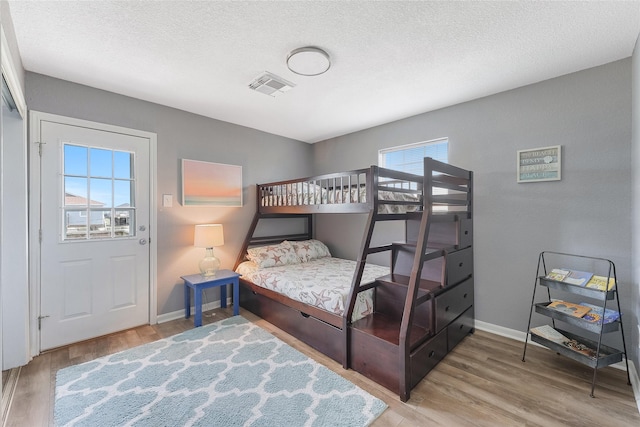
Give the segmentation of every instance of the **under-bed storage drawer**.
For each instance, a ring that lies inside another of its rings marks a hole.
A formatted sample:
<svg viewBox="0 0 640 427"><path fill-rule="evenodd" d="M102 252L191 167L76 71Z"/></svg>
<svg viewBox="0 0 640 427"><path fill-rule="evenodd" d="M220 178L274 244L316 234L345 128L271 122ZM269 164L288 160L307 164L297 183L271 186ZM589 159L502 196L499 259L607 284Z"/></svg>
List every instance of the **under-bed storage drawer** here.
<svg viewBox="0 0 640 427"><path fill-rule="evenodd" d="M446 262L447 278L447 286L454 285L471 276L473 272L473 252L472 248L467 248L462 250L457 251L447 254Z"/></svg>
<svg viewBox="0 0 640 427"><path fill-rule="evenodd" d="M241 283L240 288L240 302L241 306L281 329L297 338L338 362L342 364L344 355L342 330L335 327L313 317L304 314L299 311L253 291L248 287Z"/></svg>
<svg viewBox="0 0 640 427"><path fill-rule="evenodd" d="M447 328L447 337L448 335L447 343L448 351L450 351L463 339L474 329L474 307L472 306L450 324Z"/></svg>
<svg viewBox="0 0 640 427"><path fill-rule="evenodd" d="M446 290L435 298L436 322L436 332L438 332L449 324L473 304L473 279L471 278Z"/></svg>

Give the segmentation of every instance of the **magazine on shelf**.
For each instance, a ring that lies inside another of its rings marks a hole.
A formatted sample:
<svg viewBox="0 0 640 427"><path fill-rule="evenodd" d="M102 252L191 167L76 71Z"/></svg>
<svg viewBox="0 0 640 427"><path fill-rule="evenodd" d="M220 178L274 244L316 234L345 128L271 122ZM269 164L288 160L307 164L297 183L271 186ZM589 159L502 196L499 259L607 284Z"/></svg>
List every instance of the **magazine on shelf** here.
<svg viewBox="0 0 640 427"><path fill-rule="evenodd" d="M546 279L557 281L563 281L567 276L570 272L569 270L557 269L553 269L550 273L545 276Z"/></svg>
<svg viewBox="0 0 640 427"><path fill-rule="evenodd" d="M545 325L535 328L531 328L530 333L537 335L548 340L561 344L569 339L568 338L549 325Z"/></svg>
<svg viewBox="0 0 640 427"><path fill-rule="evenodd" d="M608 278L603 276L598 276L594 275L591 279L586 285L587 288L592 288L604 291L606 286L607 291L613 289L616 283L615 279L612 277ZM608 285L606 284L608 279Z"/></svg>
<svg viewBox="0 0 640 427"><path fill-rule="evenodd" d="M571 270L569 274L563 281L563 282L579 286L585 286L589 281L592 278L593 274L591 273L580 271L575 270Z"/></svg>
<svg viewBox="0 0 640 427"><path fill-rule="evenodd" d="M588 307L592 310L583 316L583 320L584 319L592 323L602 323L603 311L601 306L594 305L589 303L581 302L580 305ZM607 309L605 309L604 314L604 324L611 323L620 319L620 314L618 311Z"/></svg>
<svg viewBox="0 0 640 427"><path fill-rule="evenodd" d="M553 269L550 273L545 276L546 279L556 281L562 282L570 284L584 287L591 279L594 275L591 273L582 271L566 269L565 267L560 269Z"/></svg>
<svg viewBox="0 0 640 427"><path fill-rule="evenodd" d="M555 300L550 303L547 307L575 317L582 317L586 315L592 308L581 304L577 304L559 300Z"/></svg>

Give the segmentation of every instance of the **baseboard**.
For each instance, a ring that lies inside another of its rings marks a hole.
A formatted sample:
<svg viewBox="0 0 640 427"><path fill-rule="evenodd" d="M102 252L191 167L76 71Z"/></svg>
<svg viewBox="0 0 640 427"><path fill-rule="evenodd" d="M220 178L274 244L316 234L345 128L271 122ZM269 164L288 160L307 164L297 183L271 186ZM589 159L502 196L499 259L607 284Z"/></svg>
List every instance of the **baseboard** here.
<svg viewBox="0 0 640 427"><path fill-rule="evenodd" d="M484 322L475 319L475 328L484 331L492 333L496 335L502 336L513 339L519 341L524 342L527 334L523 332Z"/></svg>
<svg viewBox="0 0 640 427"><path fill-rule="evenodd" d="M9 375L5 384L2 389L2 393L0 407L0 414L1 418L0 426L4 427L6 423L10 409L14 394L18 381L21 369L21 367L17 367L10 370Z"/></svg>
<svg viewBox="0 0 640 427"><path fill-rule="evenodd" d="M157 323L162 323L178 319L185 318L185 309L181 309L176 311L168 313L157 315ZM219 300L204 304L203 305L202 310L203 312L215 309L221 307L221 304ZM191 315L193 316L195 312L195 307L191 305ZM232 303L231 298L227 298L227 307Z"/></svg>
<svg viewBox="0 0 640 427"><path fill-rule="evenodd" d="M477 320L475 322L475 328L480 330L516 340L524 343L527 336L525 332L515 330ZM639 413L640 413L640 378L635 366L631 360L628 360L629 370L629 376ZM624 358L622 361L615 364L610 365L611 367L622 370L627 370ZM542 347L542 346L529 340L528 343Z"/></svg>

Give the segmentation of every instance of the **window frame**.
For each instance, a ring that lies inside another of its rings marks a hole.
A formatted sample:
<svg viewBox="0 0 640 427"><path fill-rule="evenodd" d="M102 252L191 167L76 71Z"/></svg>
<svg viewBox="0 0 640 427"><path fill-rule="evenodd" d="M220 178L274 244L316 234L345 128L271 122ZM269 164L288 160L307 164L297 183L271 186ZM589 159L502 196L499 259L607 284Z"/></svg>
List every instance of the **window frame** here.
<svg viewBox="0 0 640 427"><path fill-rule="evenodd" d="M378 163L379 167L390 169L394 169L385 164L385 155L391 153L395 152L408 150L419 147L426 147L430 145L440 144L446 142L446 159L435 159L443 162L448 163L449 157L449 137L442 137L435 139L413 143L397 146L385 148L378 150ZM403 172L412 173L411 171L403 170ZM400 170L399 168L394 170Z"/></svg>
<svg viewBox="0 0 640 427"><path fill-rule="evenodd" d="M67 243L112 240L135 239L137 235L137 230L135 224L136 217L135 213L137 201L135 191L137 176L135 168L135 153L130 151L106 148L96 145L89 145L67 141L61 141L61 182L60 180L62 198L60 208L62 213L61 230L61 243ZM66 200L67 189L66 182L67 177L87 179L87 205L77 206L67 205ZM79 147L87 149L87 167L83 174L67 173L65 167L67 146L72 147ZM95 179L110 180L110 207L93 206L91 196L91 182ZM93 149L110 152L111 158L111 176L92 175L91 166L91 153ZM83 238L68 238L67 212L77 212L81 218L87 218L86 230ZM93 214L97 212L105 212L110 211L109 217L110 221L108 235L94 235L91 230ZM114 220L116 212L124 210L130 211L129 234L118 234ZM116 191L116 182L129 182L129 206L115 205ZM116 153L124 153L129 155L129 178L117 176L116 171L115 157Z"/></svg>

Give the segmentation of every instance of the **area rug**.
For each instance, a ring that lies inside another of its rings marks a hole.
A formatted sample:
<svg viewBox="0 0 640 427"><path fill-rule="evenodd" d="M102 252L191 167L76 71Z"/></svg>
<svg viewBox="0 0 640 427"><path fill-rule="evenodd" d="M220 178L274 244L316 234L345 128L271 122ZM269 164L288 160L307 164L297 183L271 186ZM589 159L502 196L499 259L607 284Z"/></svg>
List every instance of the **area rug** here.
<svg viewBox="0 0 640 427"><path fill-rule="evenodd" d="M209 325L193 329L171 337L57 371L54 414L56 426L89 426L93 427L122 426L250 426L254 427L325 426L367 426L385 410L386 404L325 367L317 363L259 327L238 315Z"/></svg>

